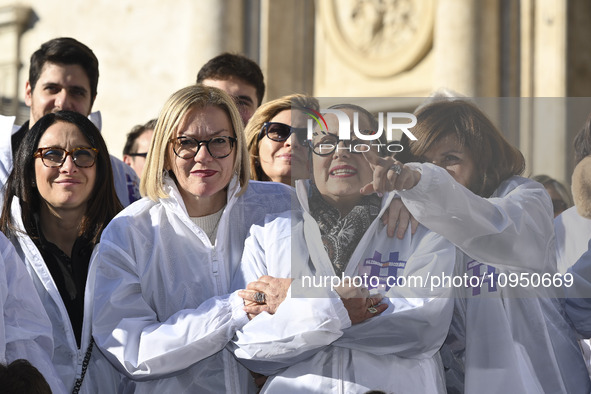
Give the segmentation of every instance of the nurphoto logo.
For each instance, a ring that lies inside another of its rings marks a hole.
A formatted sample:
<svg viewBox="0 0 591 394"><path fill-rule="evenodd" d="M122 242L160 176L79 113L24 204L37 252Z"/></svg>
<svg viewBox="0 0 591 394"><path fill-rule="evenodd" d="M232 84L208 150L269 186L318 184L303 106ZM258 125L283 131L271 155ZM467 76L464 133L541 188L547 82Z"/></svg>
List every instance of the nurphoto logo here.
<svg viewBox="0 0 591 394"><path fill-rule="evenodd" d="M390 153L394 153L402 151L402 145L395 143L382 143L378 140L385 131L387 140L390 141L394 140L394 130L400 130L412 141L418 140L409 129L413 127L417 124L417 117L413 114L405 112L386 112L386 116L382 111L378 115L378 130L373 130L369 133L365 130L359 130L359 113L353 112L353 129L354 137L351 136L351 121L345 112L337 109L321 109L320 112L310 108L303 108L304 112L309 116L307 127L308 130L307 139L312 141L315 134L329 134L328 126L324 118L323 114L332 114L336 116L339 125L337 145L335 148L334 143L325 144L321 143L320 145L326 145L326 150L331 152L337 149L345 149L358 153L367 152L373 147L379 151L385 144L385 149ZM342 148L338 146L338 141L356 141L356 143L347 144ZM407 121L400 123L401 118ZM386 120L386 124L384 128L384 117ZM313 132L316 126L317 132ZM322 146L318 149L324 150ZM366 144L361 141L368 141ZM376 141L373 143L369 141Z"/></svg>

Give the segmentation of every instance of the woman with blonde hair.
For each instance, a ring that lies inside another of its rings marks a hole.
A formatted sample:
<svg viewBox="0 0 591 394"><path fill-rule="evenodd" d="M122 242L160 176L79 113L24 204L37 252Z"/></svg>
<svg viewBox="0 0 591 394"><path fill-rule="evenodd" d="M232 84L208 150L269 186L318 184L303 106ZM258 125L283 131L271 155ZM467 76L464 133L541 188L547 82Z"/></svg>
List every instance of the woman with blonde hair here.
<svg viewBox="0 0 591 394"><path fill-rule="evenodd" d="M309 175L309 153L307 137L306 109L319 110L319 103L315 98L301 94L292 94L266 103L259 107L247 125L245 130L250 158L250 165L251 177L255 180L280 182L289 185L293 185L297 179L307 179Z"/></svg>
<svg viewBox="0 0 591 394"><path fill-rule="evenodd" d="M217 88L195 85L180 89L169 98L159 116L140 189L144 198L120 213L105 230L93 260L89 281L89 292L94 293L93 334L97 345L124 376L122 390L141 393L186 392L213 393L228 392L243 393L254 389L254 381L246 369L238 364L224 348L235 332L248 321L243 302L235 290L245 287L238 273L244 241L251 225L270 213L290 209L291 188L279 184L249 181L248 157L240 116L231 97Z"/></svg>

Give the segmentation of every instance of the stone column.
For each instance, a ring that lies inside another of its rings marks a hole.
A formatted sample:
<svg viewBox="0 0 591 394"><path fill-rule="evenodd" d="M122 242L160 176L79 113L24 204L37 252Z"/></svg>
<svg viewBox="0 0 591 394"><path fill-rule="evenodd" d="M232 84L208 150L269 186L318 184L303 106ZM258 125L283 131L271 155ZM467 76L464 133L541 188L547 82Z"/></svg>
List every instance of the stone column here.
<svg viewBox="0 0 591 394"><path fill-rule="evenodd" d="M462 94L473 97L480 96L496 96L499 91L499 7L498 0L438 0L435 28L434 47L435 65L433 87L446 87Z"/></svg>
<svg viewBox="0 0 591 394"><path fill-rule="evenodd" d="M536 97L531 106L531 129L522 129L529 141L525 141L531 150L528 154L528 163L532 166L528 169L534 174L546 174L563 181L571 179L567 168L567 157L568 145L572 142L567 139L567 104L565 98L567 94L567 19L567 0L538 0L531 2L526 2L528 7L524 13L524 18L531 18L530 24L532 33L529 41L524 41L523 46L529 46L531 52L528 69L524 69L522 75L529 80L526 91L522 92L522 96L531 96Z"/></svg>
<svg viewBox="0 0 591 394"><path fill-rule="evenodd" d="M260 64L265 76L267 90L265 101L272 100L284 95L295 93L313 94L314 50L314 0L261 0L260 39Z"/></svg>
<svg viewBox="0 0 591 394"><path fill-rule="evenodd" d="M29 7L18 5L0 7L0 48L3 48L0 52L0 97L3 99L9 99L10 101L6 107L3 104L2 113L5 114L16 115L18 112L19 102L18 98L20 89L23 85L19 79L19 71L22 65L21 59L20 42L21 36L26 27L32 11Z"/></svg>

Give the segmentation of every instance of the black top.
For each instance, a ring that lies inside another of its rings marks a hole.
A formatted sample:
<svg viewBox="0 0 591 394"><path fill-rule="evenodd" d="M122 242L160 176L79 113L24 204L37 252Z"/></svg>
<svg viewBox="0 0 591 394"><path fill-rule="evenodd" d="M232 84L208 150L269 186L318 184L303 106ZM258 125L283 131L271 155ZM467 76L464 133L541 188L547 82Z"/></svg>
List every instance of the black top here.
<svg viewBox="0 0 591 394"><path fill-rule="evenodd" d="M92 242L84 237L78 237L73 246L71 258L54 244L46 240L40 229L39 217L36 215L37 232L39 236L33 238L49 270L67 310L77 342L79 348L81 340L84 306L84 294L89 264L93 248Z"/></svg>

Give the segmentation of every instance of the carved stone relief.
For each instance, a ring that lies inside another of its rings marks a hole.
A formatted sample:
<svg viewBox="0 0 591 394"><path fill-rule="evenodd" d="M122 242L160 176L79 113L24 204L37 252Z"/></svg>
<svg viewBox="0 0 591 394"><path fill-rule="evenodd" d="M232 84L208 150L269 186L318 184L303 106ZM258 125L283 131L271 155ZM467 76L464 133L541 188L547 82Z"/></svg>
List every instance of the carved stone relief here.
<svg viewBox="0 0 591 394"><path fill-rule="evenodd" d="M416 65L426 54L431 47L433 40L433 27L435 11L435 0L321 0L317 3L322 23L325 27L329 43L344 62L362 74L373 77L391 77Z"/></svg>

